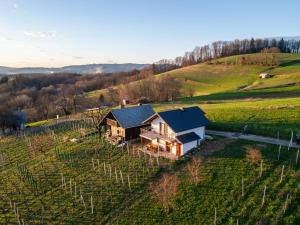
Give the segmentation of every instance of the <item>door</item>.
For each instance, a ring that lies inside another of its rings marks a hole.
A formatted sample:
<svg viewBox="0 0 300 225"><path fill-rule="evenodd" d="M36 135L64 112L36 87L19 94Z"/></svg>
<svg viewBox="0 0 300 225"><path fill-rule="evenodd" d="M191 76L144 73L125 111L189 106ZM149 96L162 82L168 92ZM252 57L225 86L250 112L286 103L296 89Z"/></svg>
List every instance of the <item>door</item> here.
<svg viewBox="0 0 300 225"><path fill-rule="evenodd" d="M177 156L181 156L181 147L182 145L177 143L176 146L176 154Z"/></svg>
<svg viewBox="0 0 300 225"><path fill-rule="evenodd" d="M171 151L171 143L167 142L166 143L166 151L169 152Z"/></svg>

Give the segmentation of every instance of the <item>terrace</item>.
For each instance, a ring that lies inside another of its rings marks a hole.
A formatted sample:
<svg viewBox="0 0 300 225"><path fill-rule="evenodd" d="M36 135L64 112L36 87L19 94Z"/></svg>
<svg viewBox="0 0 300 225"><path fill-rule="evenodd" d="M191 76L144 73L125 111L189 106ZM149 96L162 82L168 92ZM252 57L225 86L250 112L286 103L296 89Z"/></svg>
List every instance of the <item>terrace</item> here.
<svg viewBox="0 0 300 225"><path fill-rule="evenodd" d="M153 129L150 127L146 127L148 128L141 128L140 137L150 140L153 140L158 139L170 142L175 142L176 140L176 139L168 135L162 134L161 134L157 132Z"/></svg>
<svg viewBox="0 0 300 225"><path fill-rule="evenodd" d="M149 155L157 158L160 157L166 158L172 160L177 160L178 158L179 157L169 152L162 150L163 149L158 150L158 147L150 144L146 144L148 145L138 147L140 148L139 149L139 150Z"/></svg>

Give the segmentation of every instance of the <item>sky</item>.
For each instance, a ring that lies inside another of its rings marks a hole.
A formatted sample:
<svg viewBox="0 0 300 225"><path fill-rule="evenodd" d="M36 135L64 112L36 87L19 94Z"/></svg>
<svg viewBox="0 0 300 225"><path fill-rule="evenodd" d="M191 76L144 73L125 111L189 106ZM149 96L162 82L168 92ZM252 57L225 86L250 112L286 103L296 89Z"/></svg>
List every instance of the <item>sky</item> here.
<svg viewBox="0 0 300 225"><path fill-rule="evenodd" d="M194 47L220 40L233 40L237 38L292 36L299 36L300 12L299 14L300 0L253 0L249 1L233 0L212 0L208 1L194 0L45 0L0 0L0 66L25 67L55 67L67 65L75 65L97 63L152 63L164 58L171 59L182 55L187 51L191 51Z"/></svg>

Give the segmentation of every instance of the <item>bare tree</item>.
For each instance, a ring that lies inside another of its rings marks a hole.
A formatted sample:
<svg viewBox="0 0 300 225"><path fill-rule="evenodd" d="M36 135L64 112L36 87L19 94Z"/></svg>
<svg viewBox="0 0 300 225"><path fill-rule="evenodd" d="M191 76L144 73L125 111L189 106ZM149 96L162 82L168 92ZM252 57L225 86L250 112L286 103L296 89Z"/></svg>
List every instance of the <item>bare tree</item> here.
<svg viewBox="0 0 300 225"><path fill-rule="evenodd" d="M169 210L173 207L174 199L176 196L178 191L178 187L179 181L178 176L175 174L171 175L167 174L163 174L161 178L158 182L153 183L150 188L153 194L153 196L165 209Z"/></svg>
<svg viewBox="0 0 300 225"><path fill-rule="evenodd" d="M262 156L260 150L253 148L248 148L246 152L246 156L248 161L252 163L256 163L261 161L262 160Z"/></svg>
<svg viewBox="0 0 300 225"><path fill-rule="evenodd" d="M87 111L84 114L84 116L92 122L93 126L97 131L99 135L100 138L102 134L102 127L101 123L105 116L109 113L110 109L108 108L97 108L99 109L95 109Z"/></svg>
<svg viewBox="0 0 300 225"><path fill-rule="evenodd" d="M196 183L197 183L202 180L203 176L202 178L201 170L203 162L201 158L196 157L195 156L189 164L188 164L186 168L188 173L189 174L192 181Z"/></svg>

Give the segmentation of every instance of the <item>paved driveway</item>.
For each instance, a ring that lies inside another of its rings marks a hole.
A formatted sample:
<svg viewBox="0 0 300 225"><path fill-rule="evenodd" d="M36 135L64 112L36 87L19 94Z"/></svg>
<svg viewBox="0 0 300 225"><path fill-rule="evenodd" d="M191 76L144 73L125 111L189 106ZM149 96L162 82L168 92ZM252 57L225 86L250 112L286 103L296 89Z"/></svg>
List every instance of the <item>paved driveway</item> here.
<svg viewBox="0 0 300 225"><path fill-rule="evenodd" d="M249 134L245 134L234 132L220 131L206 130L206 133L209 135L214 135L221 136L234 139L240 139L254 141L261 142L265 143L272 144L280 145L288 147L290 142L286 140L279 139L267 137L256 135ZM294 142L291 146L291 147L300 149L300 145L298 145L295 143Z"/></svg>

